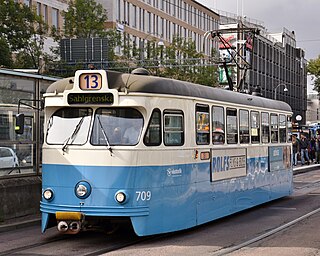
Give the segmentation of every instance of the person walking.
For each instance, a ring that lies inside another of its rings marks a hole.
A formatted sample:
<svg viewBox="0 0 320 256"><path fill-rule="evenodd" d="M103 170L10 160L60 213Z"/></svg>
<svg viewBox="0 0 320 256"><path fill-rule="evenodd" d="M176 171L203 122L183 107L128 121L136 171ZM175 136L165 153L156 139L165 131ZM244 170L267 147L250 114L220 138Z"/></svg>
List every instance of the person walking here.
<svg viewBox="0 0 320 256"><path fill-rule="evenodd" d="M315 145L315 153L316 163L319 164L320 164L320 136L319 134L316 138Z"/></svg>
<svg viewBox="0 0 320 256"><path fill-rule="evenodd" d="M312 137L309 142L309 158L311 162L311 163L315 162L316 157L315 154L315 146L316 142L315 137Z"/></svg>
<svg viewBox="0 0 320 256"><path fill-rule="evenodd" d="M301 164L304 165L306 160L307 164L309 164L310 163L308 151L309 146L309 142L307 138L305 137L307 136L301 135L301 138L299 142L300 142L299 144L301 156Z"/></svg>
<svg viewBox="0 0 320 256"><path fill-rule="evenodd" d="M299 142L296 137L296 135L292 135L292 140L293 156L293 166L296 166L297 164L298 159L299 147Z"/></svg>

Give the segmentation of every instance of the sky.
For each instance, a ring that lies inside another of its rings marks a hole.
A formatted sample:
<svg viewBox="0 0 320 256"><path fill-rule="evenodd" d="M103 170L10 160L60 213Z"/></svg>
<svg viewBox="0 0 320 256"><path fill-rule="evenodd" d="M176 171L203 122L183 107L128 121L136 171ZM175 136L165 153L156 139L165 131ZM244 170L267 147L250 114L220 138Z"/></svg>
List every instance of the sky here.
<svg viewBox="0 0 320 256"><path fill-rule="evenodd" d="M305 52L305 58L308 60L317 58L320 54L320 0L196 0L200 3L209 8L223 11L244 16L251 19L255 19L263 22L268 32L273 33L282 32L284 27L290 31L294 31L298 48L302 48ZM308 85L308 91L312 86Z"/></svg>

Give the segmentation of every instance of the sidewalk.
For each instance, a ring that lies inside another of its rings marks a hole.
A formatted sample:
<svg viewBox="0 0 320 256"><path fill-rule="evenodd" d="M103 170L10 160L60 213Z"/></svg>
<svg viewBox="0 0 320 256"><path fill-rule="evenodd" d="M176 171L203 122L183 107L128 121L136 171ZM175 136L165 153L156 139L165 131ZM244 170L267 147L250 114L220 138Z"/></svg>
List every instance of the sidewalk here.
<svg viewBox="0 0 320 256"><path fill-rule="evenodd" d="M294 174L305 173L303 172L311 171L315 169L320 168L320 164L315 164L313 163L309 165L303 165L299 164L296 166L294 166L293 171Z"/></svg>
<svg viewBox="0 0 320 256"><path fill-rule="evenodd" d="M38 224L40 228L41 218L41 214L39 213L40 214L36 214L19 217L3 221L4 222L0 222L0 233L12 230L26 227L36 225Z"/></svg>
<svg viewBox="0 0 320 256"><path fill-rule="evenodd" d="M0 233L16 229L30 226L35 225L39 225L40 227L41 219L41 215L39 211L39 214L29 215L21 217L15 218L1 222L0 223ZM311 171L315 169L320 168L320 164L309 164L311 165L307 165L301 166L302 165L295 166L293 170L294 174L305 173L303 172Z"/></svg>

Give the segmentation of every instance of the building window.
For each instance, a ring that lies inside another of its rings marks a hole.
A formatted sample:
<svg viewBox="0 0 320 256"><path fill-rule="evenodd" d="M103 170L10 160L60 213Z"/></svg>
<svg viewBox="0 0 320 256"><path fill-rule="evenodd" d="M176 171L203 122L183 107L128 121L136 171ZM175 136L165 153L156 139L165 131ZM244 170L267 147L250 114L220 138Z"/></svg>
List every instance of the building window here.
<svg viewBox="0 0 320 256"><path fill-rule="evenodd" d="M54 8L52 8L52 26L56 28L60 27L59 26L59 10Z"/></svg>
<svg viewBox="0 0 320 256"><path fill-rule="evenodd" d="M26 6L30 7L31 5L31 0L24 0L23 2Z"/></svg>
<svg viewBox="0 0 320 256"><path fill-rule="evenodd" d="M173 0L172 13L173 17L176 17L176 1L178 0Z"/></svg>
<svg viewBox="0 0 320 256"><path fill-rule="evenodd" d="M147 28L147 33L150 33L151 31L151 13L149 12L147 12L147 16L146 19L147 17L146 23L147 25L146 30Z"/></svg>
<svg viewBox="0 0 320 256"><path fill-rule="evenodd" d="M139 9L139 29L144 32L145 30L145 10L144 10L140 8Z"/></svg>
<svg viewBox="0 0 320 256"><path fill-rule="evenodd" d="M121 0L118 0L117 3L117 18L120 23L121 21Z"/></svg>
<svg viewBox="0 0 320 256"><path fill-rule="evenodd" d="M134 28L138 27L137 26L137 8L134 4L133 7L133 18L132 23L131 23Z"/></svg>
<svg viewBox="0 0 320 256"><path fill-rule="evenodd" d="M37 2L36 8L36 12L39 17L41 14L41 3Z"/></svg>
<svg viewBox="0 0 320 256"><path fill-rule="evenodd" d="M44 21L48 24L48 6L46 5L42 6L44 7L43 17Z"/></svg>
<svg viewBox="0 0 320 256"><path fill-rule="evenodd" d="M126 19L125 21L127 22L127 25L131 25L129 24L130 20L130 4L128 1L127 6L127 18L125 15Z"/></svg>

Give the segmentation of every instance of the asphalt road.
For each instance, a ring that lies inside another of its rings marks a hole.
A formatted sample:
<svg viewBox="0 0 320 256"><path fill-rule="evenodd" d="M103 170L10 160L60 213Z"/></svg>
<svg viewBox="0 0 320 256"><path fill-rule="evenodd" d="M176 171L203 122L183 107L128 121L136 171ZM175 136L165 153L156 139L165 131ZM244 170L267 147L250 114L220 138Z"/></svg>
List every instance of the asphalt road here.
<svg viewBox="0 0 320 256"><path fill-rule="evenodd" d="M150 240L144 240L137 244L105 254L119 256L136 255L140 256L171 255L191 256L198 255L226 255L225 251L229 248L236 247L263 235L279 227L287 224L317 209L318 212L282 230L256 242L247 244L242 248L232 252L228 255L270 255L274 256L281 255L296 255L300 256L320 255L320 169L295 175L294 180L295 191L292 196L277 200L243 212L184 231L168 234L164 236L155 236ZM108 235L100 232L84 232L76 236L60 235L54 228L48 230L45 234L41 234L39 221L33 221L33 225L0 233L0 255L8 255L1 252L25 246L23 250L18 252L14 252L10 255L87 255L97 250L114 246L118 244L130 242L136 238L132 231L126 230L112 235ZM33 247L34 243L39 245Z"/></svg>

